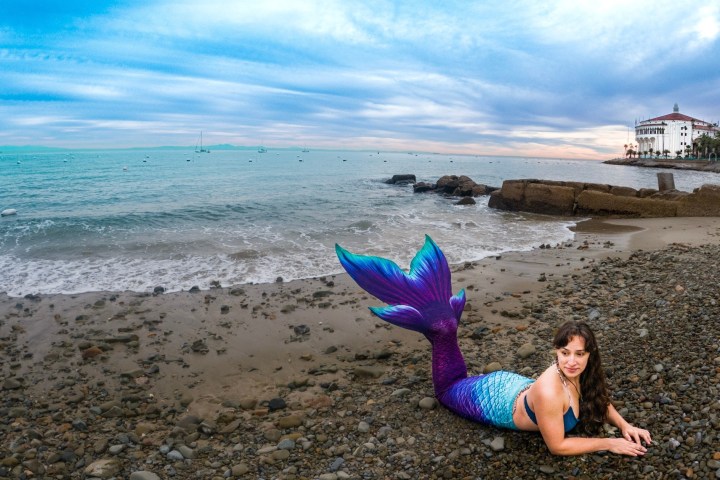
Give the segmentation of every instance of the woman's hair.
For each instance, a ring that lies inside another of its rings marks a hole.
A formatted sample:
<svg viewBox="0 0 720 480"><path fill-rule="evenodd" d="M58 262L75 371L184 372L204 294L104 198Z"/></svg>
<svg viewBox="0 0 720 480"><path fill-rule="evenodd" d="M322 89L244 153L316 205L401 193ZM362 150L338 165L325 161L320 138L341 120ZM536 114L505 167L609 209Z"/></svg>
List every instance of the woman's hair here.
<svg viewBox="0 0 720 480"><path fill-rule="evenodd" d="M589 356L587 365L580 377L580 382L582 397L580 404L580 421L578 427L580 431L589 434L598 434L607 419L607 409L610 402L605 374L602 367L600 354L595 336L587 324L583 322L569 321L560 326L552 342L555 349L566 347L573 337L582 337L585 342L585 351Z"/></svg>

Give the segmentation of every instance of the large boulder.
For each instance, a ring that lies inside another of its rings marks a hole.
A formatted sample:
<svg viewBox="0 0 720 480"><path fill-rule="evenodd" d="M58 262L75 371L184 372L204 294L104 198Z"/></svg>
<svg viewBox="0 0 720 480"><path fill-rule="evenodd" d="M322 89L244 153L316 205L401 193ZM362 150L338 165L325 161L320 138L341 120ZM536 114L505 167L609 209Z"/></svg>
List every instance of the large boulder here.
<svg viewBox="0 0 720 480"><path fill-rule="evenodd" d="M693 193L677 201L678 207L678 216L720 216L720 185L704 184L700 188L695 189Z"/></svg>
<svg viewBox="0 0 720 480"><path fill-rule="evenodd" d="M554 184L534 183L530 183L526 185L524 194L527 211L546 214L557 215L573 215L575 202L575 190L571 187Z"/></svg>
<svg viewBox="0 0 720 480"><path fill-rule="evenodd" d="M678 203L672 201L649 198L642 198L617 195L595 191L586 190L579 194L576 202L578 214L599 215L615 215L641 217L669 217L676 216L677 212Z"/></svg>

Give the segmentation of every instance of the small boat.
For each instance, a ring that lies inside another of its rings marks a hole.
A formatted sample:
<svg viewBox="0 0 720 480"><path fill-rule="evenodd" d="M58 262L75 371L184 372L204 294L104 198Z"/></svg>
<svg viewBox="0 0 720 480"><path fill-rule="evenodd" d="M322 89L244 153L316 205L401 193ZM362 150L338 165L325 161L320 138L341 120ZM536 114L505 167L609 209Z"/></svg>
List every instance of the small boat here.
<svg viewBox="0 0 720 480"><path fill-rule="evenodd" d="M0 212L0 216L4 217L6 216L10 216L17 215L17 210L12 208L3 210Z"/></svg>
<svg viewBox="0 0 720 480"><path fill-rule="evenodd" d="M267 153L267 149L263 146L260 146L258 149L258 153Z"/></svg>
<svg viewBox="0 0 720 480"><path fill-rule="evenodd" d="M196 145L195 152L198 153L210 153L210 150L203 147L203 133L201 130L200 134L199 141Z"/></svg>
<svg viewBox="0 0 720 480"><path fill-rule="evenodd" d="M303 148L302 152L305 153L309 153L310 151L307 146Z"/></svg>

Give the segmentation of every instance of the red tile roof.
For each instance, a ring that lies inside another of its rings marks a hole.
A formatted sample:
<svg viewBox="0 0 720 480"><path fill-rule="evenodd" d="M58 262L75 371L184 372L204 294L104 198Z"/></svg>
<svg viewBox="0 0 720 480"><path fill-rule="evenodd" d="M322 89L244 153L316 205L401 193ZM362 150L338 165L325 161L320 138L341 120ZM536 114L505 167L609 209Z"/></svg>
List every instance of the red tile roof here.
<svg viewBox="0 0 720 480"><path fill-rule="evenodd" d="M683 114L676 112L658 117L652 118L646 121L658 121L669 120L690 121L694 121L703 122L703 121Z"/></svg>

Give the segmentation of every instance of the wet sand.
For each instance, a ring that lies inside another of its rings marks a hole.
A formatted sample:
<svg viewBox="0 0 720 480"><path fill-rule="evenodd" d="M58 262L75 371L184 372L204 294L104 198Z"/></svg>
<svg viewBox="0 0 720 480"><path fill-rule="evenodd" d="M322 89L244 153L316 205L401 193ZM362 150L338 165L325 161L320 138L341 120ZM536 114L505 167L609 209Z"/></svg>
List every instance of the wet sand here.
<svg viewBox="0 0 720 480"><path fill-rule="evenodd" d="M151 391L170 402L175 396L197 393L204 397L222 399L268 390L310 370L336 363L359 352L376 352L386 349L426 349L425 339L415 333L396 328L372 316L366 307L380 305L343 274L284 283L217 288L207 291L170 293L155 295L127 292L95 292L73 295L44 295L19 299L0 294L0 338L7 339L14 334L19 355L4 355L3 375L28 375L50 354L55 364L81 369L90 377L131 371L150 358L163 358L163 375L154 379ZM490 327L514 327L514 313L553 280L581 271L606 256L628 256L632 251L658 249L675 242L690 245L718 242L720 220L703 218L589 220L578 224L574 241L526 252L513 252L453 267L453 291L465 288L468 301L465 322L482 321ZM86 344L101 344L102 353L92 363L82 357Z"/></svg>

